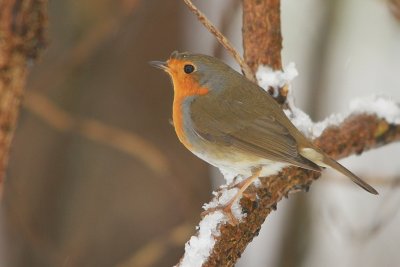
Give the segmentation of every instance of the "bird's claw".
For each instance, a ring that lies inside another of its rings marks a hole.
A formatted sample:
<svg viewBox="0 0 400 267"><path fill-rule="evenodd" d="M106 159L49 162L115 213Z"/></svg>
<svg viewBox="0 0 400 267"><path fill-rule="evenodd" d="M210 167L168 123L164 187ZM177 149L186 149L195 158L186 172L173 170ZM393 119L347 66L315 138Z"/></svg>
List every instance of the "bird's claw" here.
<svg viewBox="0 0 400 267"><path fill-rule="evenodd" d="M216 211L222 211L226 216L230 225L235 226L239 224L239 220L236 218L232 212L231 207L232 209L232 203L229 203L225 205L219 205L215 207L210 208L206 210L201 213L201 217L203 218L207 215Z"/></svg>
<svg viewBox="0 0 400 267"><path fill-rule="evenodd" d="M251 201L253 202L257 200L257 193L255 192L243 192L242 195L247 198Z"/></svg>

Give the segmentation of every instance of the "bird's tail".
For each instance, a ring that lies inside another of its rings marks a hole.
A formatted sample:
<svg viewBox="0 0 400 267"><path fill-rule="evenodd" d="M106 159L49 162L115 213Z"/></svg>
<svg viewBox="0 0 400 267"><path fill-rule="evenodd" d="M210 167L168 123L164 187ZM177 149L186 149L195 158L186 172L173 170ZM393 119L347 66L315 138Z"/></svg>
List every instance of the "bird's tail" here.
<svg viewBox="0 0 400 267"><path fill-rule="evenodd" d="M325 164L338 171L349 178L355 183L365 190L372 194L378 195L378 192L370 185L354 174L346 168L336 161L326 156L325 157L323 162L325 163Z"/></svg>
<svg viewBox="0 0 400 267"><path fill-rule="evenodd" d="M372 194L378 195L378 192L370 185L354 174L346 168L336 161L332 159L323 153L321 153L312 148L305 148L300 151L302 156L312 161L318 165L324 167L330 167L338 171L349 178L355 183L368 192Z"/></svg>

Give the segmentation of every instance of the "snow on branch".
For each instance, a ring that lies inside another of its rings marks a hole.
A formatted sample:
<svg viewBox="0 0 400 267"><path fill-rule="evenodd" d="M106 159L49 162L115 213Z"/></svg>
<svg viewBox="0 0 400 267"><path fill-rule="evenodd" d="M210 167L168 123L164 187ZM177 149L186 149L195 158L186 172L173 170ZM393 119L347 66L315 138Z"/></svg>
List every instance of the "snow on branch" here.
<svg viewBox="0 0 400 267"><path fill-rule="evenodd" d="M282 72L281 54L282 40L280 22L280 0L264 0L256 3L252 0L243 0L243 34L244 56L247 65L256 73L256 77L260 85L273 95L279 103L288 108L285 112L292 122L318 146L334 159L342 158L400 140L400 110L399 105L382 96L376 96L366 99L353 101L348 112L344 114L332 115L320 123L313 123L309 116L295 106L290 90L290 82L297 74L294 64L289 64ZM259 232L262 224L270 212L276 209L279 200L300 189L307 191L312 182L319 177L320 173L310 171L295 167L287 167L282 169L278 166L268 177L261 178L246 190L247 194L240 199L240 203L233 204L233 214L241 222L236 225L229 224L225 214L220 211L209 212L202 220L197 228L197 234L190 239L185 247L185 254L177 265L181 267L228 266L234 265L246 247ZM204 205L204 209L210 209L224 203L235 192L226 185L215 192L213 200L209 203ZM223 173L228 181L233 181L233 173ZM262 63L271 67L259 67ZM215 34L210 27L206 27L211 33Z"/></svg>
<svg viewBox="0 0 400 267"><path fill-rule="evenodd" d="M257 82L262 88L271 93L273 97L277 98L279 93L279 89L287 85L288 90L285 102L286 101L288 108L284 110L286 114L297 128L310 138L315 139L321 135L325 128L341 124L346 118L353 114L368 114L375 115L379 118L383 118L389 123L396 124L400 124L400 105L387 96L381 95L375 95L363 98L357 98L350 102L348 111L344 113L332 114L324 120L315 124L309 116L300 109L295 106L290 84L293 79L298 76L298 72L293 62L287 65L282 71L274 71L271 67L260 65L256 73Z"/></svg>
<svg viewBox="0 0 400 267"><path fill-rule="evenodd" d="M185 247L185 253L178 266L184 267L209 266L233 266L247 245L258 233L262 224L270 211L276 209L278 201L291 192L301 189L307 191L311 183L320 176L320 174L295 167L287 167L267 177L261 178L259 183L248 188L258 197L254 199L242 197L240 204L236 203L233 208L233 213L240 222L237 226L230 225L224 213L220 211L211 212L203 218L197 229L198 233L189 240ZM307 114L295 107L290 89L287 98L287 103L290 109L286 112L289 118L322 149L330 156L336 159L344 157L400 140L400 106L389 99L381 96L375 96L363 99L358 99L351 102L349 111L345 114L332 115L321 122L313 123ZM256 76L260 84L265 88L274 87L278 88L293 79L297 74L294 68L294 64L290 64L284 71L273 71L267 68L260 68L261 72L257 72ZM215 198L209 203L204 205L205 210L223 204L235 194L235 189L228 189L227 185L223 185L218 191L214 192ZM228 177L227 181L232 181L232 177Z"/></svg>

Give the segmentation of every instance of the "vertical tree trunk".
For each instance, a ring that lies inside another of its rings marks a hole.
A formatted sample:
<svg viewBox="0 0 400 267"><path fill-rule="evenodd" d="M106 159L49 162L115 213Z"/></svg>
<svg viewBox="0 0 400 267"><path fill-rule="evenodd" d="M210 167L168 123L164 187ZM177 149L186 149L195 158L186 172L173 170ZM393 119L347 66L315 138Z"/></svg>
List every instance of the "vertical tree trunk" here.
<svg viewBox="0 0 400 267"><path fill-rule="evenodd" d="M281 56L282 42L280 15L280 0L243 0L243 26L242 30L243 34L243 38L244 56L245 60L252 70L255 72L260 64L268 65L277 71L282 68Z"/></svg>
<svg viewBox="0 0 400 267"><path fill-rule="evenodd" d="M20 101L22 96L29 62L37 57L39 49L44 46L44 30L47 20L46 16L47 0L1 0L0 5L0 190L2 190L3 181L8 159L9 150L15 128L18 115Z"/></svg>

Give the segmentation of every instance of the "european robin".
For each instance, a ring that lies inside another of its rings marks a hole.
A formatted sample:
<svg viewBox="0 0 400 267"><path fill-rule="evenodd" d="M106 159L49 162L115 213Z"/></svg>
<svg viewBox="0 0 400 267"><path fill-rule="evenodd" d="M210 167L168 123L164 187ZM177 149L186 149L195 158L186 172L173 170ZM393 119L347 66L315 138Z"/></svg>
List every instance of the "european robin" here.
<svg viewBox="0 0 400 267"><path fill-rule="evenodd" d="M306 169L321 172L322 167L330 167L345 175L362 188L373 194L379 194L376 190L340 164L328 156L303 135L292 123L287 117L279 105L268 92L246 78L218 59L207 55L174 52L166 62L156 61L149 62L154 66L166 71L172 79L174 90L173 113L173 123L177 136L186 148L200 158L222 170L233 172L247 179L239 184L239 191L231 201L223 207L223 211L230 214L232 219L231 207L234 202L256 178L266 176L278 169L288 165L293 165Z"/></svg>

